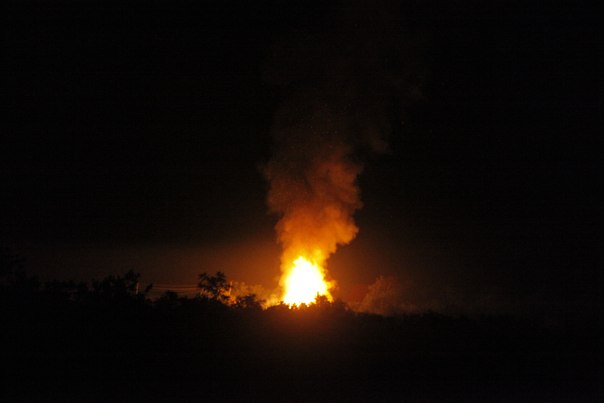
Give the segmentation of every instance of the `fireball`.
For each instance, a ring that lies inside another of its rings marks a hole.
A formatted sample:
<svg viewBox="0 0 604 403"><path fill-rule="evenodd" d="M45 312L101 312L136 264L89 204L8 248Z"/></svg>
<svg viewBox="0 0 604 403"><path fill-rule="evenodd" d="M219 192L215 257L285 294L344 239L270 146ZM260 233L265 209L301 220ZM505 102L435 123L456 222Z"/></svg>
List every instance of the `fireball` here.
<svg viewBox="0 0 604 403"><path fill-rule="evenodd" d="M291 268L285 273L282 280L284 291L283 302L289 305L309 304L314 302L317 295L326 296L331 302L332 298L330 293L331 283L325 280L325 270L319 265L300 255L292 264Z"/></svg>

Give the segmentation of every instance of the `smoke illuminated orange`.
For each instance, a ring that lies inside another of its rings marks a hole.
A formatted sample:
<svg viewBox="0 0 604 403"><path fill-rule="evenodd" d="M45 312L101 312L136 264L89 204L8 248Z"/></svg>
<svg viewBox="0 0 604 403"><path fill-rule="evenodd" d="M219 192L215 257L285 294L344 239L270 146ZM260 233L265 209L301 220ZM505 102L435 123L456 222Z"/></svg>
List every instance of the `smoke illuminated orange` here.
<svg viewBox="0 0 604 403"><path fill-rule="evenodd" d="M283 275L282 281L284 289L283 301L289 305L309 304L314 302L317 295L326 296L329 300L333 300L329 291L331 287L331 283L325 280L324 269L320 266L310 261L302 256L299 256L292 264L291 268Z"/></svg>
<svg viewBox="0 0 604 403"><path fill-rule="evenodd" d="M282 246L280 287L282 292L281 300L289 305L315 302L317 295L333 300L330 292L335 284L327 280L326 262L339 246L347 244L354 239L358 231L353 215L362 205L356 180L362 168L353 155L353 149L339 133L345 133L328 127L318 129L311 127L283 128L285 134L278 136L288 141L281 143L276 155L272 158L265 171L270 187L267 201L272 212L281 216L275 227L279 242ZM329 115L325 116L318 114L317 127L322 127L322 122L331 122L338 118Z"/></svg>

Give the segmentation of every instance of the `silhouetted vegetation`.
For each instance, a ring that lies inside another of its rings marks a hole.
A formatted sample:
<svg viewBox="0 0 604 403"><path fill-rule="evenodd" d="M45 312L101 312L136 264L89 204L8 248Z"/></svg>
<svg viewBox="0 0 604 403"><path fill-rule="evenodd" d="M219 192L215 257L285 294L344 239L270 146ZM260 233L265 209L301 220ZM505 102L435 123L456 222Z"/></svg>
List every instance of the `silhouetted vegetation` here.
<svg viewBox="0 0 604 403"><path fill-rule="evenodd" d="M211 276L204 272L199 275L199 281L198 286L200 289L200 296L216 302L226 303L228 301L230 288L226 278L225 274L221 272L217 272L215 276Z"/></svg>
<svg viewBox="0 0 604 403"><path fill-rule="evenodd" d="M292 308L282 304L263 309L255 295L229 296L229 284L224 273L200 274L200 295L189 299L169 290L153 301L147 297L152 285L143 285L139 274L132 271L86 284L67 281L42 282L25 274L19 259L2 250L0 271L2 351L5 375L4 401L31 400L116 401L246 401L265 400L288 401L586 401L602 398L602 355L599 348L603 333L599 323L547 325L511 317L452 317L431 313L392 317L354 313L341 301L330 302L320 297L314 304Z"/></svg>

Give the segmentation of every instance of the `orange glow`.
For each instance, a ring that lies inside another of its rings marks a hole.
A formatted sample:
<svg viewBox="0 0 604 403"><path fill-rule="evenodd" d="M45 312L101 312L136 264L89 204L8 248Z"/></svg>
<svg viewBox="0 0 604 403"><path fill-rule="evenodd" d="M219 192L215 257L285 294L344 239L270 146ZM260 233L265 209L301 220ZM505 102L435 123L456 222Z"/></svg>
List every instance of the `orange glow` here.
<svg viewBox="0 0 604 403"><path fill-rule="evenodd" d="M292 266L283 274L282 281L284 291L283 300L286 304L291 305L309 304L314 302L317 295L325 296L331 301L332 297L329 291L333 284L325 280L325 271L321 266L310 261L302 256L299 256L292 264Z"/></svg>

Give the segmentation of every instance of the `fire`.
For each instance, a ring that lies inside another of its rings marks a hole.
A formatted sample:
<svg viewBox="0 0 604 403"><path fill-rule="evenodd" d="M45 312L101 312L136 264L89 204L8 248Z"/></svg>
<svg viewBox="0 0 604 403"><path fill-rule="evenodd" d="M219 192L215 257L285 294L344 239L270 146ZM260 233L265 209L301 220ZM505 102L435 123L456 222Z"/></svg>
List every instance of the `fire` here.
<svg viewBox="0 0 604 403"><path fill-rule="evenodd" d="M329 290L333 284L325 280L324 269L319 265L311 261L300 255L292 264L291 269L284 274L282 280L284 287L284 293L283 300L286 304L291 305L309 304L314 302L317 295L326 296L329 300L333 300Z"/></svg>

